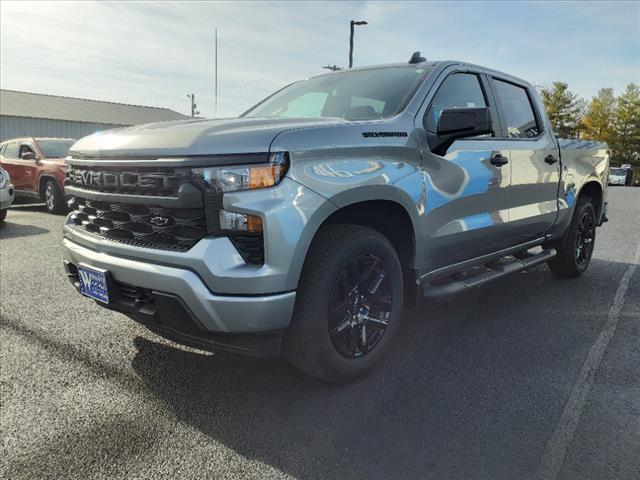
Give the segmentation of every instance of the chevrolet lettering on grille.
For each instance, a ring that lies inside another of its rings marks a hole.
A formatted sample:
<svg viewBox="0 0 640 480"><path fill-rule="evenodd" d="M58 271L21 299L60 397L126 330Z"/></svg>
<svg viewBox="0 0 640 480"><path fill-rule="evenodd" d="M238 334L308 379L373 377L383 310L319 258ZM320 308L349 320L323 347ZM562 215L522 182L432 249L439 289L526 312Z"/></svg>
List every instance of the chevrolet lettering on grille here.
<svg viewBox="0 0 640 480"><path fill-rule="evenodd" d="M66 173L67 184L77 186L99 188L107 188L158 189L170 189L175 188L176 184L182 180L182 175L155 173L121 172L114 172L90 170L72 169L68 169Z"/></svg>

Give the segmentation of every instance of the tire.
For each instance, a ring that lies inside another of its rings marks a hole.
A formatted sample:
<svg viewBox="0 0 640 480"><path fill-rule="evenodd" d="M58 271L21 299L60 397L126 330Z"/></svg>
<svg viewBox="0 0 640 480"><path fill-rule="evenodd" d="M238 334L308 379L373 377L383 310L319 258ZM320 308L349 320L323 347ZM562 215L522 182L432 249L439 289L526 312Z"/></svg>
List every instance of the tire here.
<svg viewBox="0 0 640 480"><path fill-rule="evenodd" d="M57 184L54 180L47 180L44 185L43 190L43 196L45 203L46 208L48 212L57 214L66 212L66 206L64 202L64 198L61 191Z"/></svg>
<svg viewBox="0 0 640 480"><path fill-rule="evenodd" d="M0 223L4 222L5 218L6 218L8 209L3 209L1 210L0 211Z"/></svg>
<svg viewBox="0 0 640 480"><path fill-rule="evenodd" d="M564 236L551 245L557 250L557 256L547 263L551 271L557 275L564 277L578 277L585 272L590 262L595 244L596 228L596 213L590 198L581 195L578 199L572 220Z"/></svg>
<svg viewBox="0 0 640 480"><path fill-rule="evenodd" d="M350 225L330 225L322 229L312 243L302 271L292 322L284 336L283 353L292 364L306 374L330 382L340 383L351 381L368 373L385 353L400 325L404 294L402 268L396 252L388 239L376 230L366 227Z"/></svg>

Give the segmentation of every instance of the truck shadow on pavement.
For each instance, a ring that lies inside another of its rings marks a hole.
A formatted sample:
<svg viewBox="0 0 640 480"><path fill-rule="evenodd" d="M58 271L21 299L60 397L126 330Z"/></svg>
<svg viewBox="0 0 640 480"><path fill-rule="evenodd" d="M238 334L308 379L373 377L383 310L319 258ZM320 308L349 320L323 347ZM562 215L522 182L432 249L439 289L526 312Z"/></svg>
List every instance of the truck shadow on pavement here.
<svg viewBox="0 0 640 480"><path fill-rule="evenodd" d="M283 361L275 359L256 359L226 354L207 356L140 337L135 338L136 353L132 366L146 385L178 418L245 457L255 459L296 478L525 478L533 475L536 464L595 334L582 324L595 315L604 321L617 281L627 265L595 260L590 268L607 271L570 281L555 278L543 267L518 275L514 280L466 294L446 304L418 308L408 314L394 348L375 372L365 379L348 385L331 385L305 377ZM568 303L567 292L575 297Z"/></svg>
<svg viewBox="0 0 640 480"><path fill-rule="evenodd" d="M10 213L4 222L0 224L0 239L5 239L38 235L49 233L49 230L31 225L28 225L13 223L11 221Z"/></svg>

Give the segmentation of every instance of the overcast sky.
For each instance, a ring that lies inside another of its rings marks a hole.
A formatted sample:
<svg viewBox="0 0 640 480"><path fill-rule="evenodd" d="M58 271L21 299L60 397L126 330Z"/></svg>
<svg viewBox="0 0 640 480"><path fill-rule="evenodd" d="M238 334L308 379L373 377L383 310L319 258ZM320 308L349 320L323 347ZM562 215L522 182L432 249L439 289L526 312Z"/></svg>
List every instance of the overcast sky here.
<svg viewBox="0 0 640 480"><path fill-rule="evenodd" d="M412 51L419 50L429 59L458 59L502 70L541 85L556 80L566 81L572 90L589 99L601 87L612 86L618 94L628 82L640 82L640 3L636 2L446 2L214 2L0 2L0 78L1 88L171 108L189 114L188 93L194 92L202 116L214 115L213 72L215 26L219 32L219 116L237 115L274 90L297 79L321 73L323 64L347 65L349 20L367 20L368 26L357 27L354 60L356 66L409 60Z"/></svg>

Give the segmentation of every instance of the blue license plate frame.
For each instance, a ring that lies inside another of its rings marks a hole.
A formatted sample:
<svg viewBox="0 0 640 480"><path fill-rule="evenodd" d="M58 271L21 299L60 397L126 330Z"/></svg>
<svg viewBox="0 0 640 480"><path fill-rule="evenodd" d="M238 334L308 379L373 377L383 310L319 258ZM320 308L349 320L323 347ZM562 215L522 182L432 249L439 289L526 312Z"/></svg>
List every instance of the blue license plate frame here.
<svg viewBox="0 0 640 480"><path fill-rule="evenodd" d="M108 271L81 264L77 267L80 286L80 293L87 297L91 298L105 304L110 304L109 291L109 286L110 280Z"/></svg>

